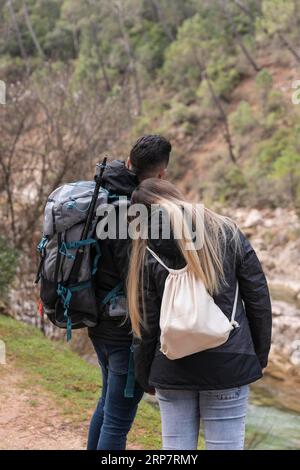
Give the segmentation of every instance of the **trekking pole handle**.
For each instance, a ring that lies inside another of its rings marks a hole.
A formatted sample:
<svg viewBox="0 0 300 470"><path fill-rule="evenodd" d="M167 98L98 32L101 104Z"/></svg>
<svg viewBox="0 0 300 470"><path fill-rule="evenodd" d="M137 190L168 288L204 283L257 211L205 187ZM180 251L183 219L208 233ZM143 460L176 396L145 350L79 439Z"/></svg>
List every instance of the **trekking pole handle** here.
<svg viewBox="0 0 300 470"><path fill-rule="evenodd" d="M96 183L94 192L88 213L88 216L82 233L81 240L82 240L86 239L89 229L92 220L94 216L94 212L96 204L98 198L98 194L101 186L103 174L106 167L107 161L107 157L104 157L103 161L101 164L97 164L97 167L98 175L96 175L95 180ZM82 251L84 250L80 250L78 251Z"/></svg>
<svg viewBox="0 0 300 470"><path fill-rule="evenodd" d="M96 165L97 169L97 173L95 179L101 178L102 180L103 173L106 167L107 161L107 157L105 156L102 163L97 163Z"/></svg>

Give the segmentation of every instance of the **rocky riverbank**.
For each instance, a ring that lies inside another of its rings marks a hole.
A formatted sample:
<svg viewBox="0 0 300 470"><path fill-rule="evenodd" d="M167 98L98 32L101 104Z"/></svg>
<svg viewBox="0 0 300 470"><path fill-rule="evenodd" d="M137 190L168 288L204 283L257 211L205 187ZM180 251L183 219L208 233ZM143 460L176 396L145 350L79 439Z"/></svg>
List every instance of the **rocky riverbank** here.
<svg viewBox="0 0 300 470"><path fill-rule="evenodd" d="M273 331L272 346L269 364L265 377L254 388L258 394L257 399L265 403L274 403L278 406L294 410L300 413L300 398L299 394L300 384L300 222L294 211L282 209L270 210L252 210L238 209L235 213L235 217L255 248L262 263L268 279L272 299L273 315Z"/></svg>

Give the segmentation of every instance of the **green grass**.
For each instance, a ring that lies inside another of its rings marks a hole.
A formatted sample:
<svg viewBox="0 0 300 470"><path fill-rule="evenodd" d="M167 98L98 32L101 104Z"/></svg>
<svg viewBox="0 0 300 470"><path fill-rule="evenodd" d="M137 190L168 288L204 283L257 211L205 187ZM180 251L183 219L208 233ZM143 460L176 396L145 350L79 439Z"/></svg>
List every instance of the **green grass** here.
<svg viewBox="0 0 300 470"><path fill-rule="evenodd" d="M41 386L53 397L53 401L58 404L64 414L69 416L75 422L85 422L91 414L99 395L99 388L101 384L101 380L99 368L89 364L68 348L67 344L52 341L44 337L40 331L33 327L0 314L0 339L6 343L7 361L23 372L25 377L24 388L31 387L33 390L35 385ZM129 437L129 443L144 449L161 449L160 424L159 410L155 406L143 401L140 406L134 425ZM31 405L34 406L34 398Z"/></svg>
<svg viewBox="0 0 300 470"><path fill-rule="evenodd" d="M30 405L34 408L37 403L36 398L39 393L38 387L42 387L52 400L55 405L60 407L62 413L74 423L87 422L92 413L100 392L101 384L101 375L98 367L89 364L77 354L71 351L66 343L62 342L52 341L44 337L38 329L0 314L0 340L5 341L7 353L7 362L24 374L24 382L20 386L27 390L31 389L31 398ZM254 394L254 404L250 407L247 420L246 449L282 449L299 448L300 442L300 419L298 415L290 414L277 409L266 403L262 406L254 406L259 397ZM128 441L134 447L144 449L161 449L161 438L160 419L158 407L143 401L140 405L136 419ZM204 447L203 430L199 440L199 449ZM280 420L281 428L276 425Z"/></svg>

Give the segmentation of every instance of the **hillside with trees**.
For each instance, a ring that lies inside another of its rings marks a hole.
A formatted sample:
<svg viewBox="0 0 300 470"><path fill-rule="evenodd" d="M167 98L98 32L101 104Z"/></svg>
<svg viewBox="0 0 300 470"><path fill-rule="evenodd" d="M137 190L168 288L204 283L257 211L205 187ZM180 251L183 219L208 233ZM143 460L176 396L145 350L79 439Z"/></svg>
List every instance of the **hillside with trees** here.
<svg viewBox="0 0 300 470"><path fill-rule="evenodd" d="M290 206L300 212L300 163L298 133L300 107L292 104L293 83L297 78L300 62L299 42L300 4L299 0L250 0L246 1L198 0L120 0L116 1L72 0L12 0L0 2L1 15L0 26L1 79L7 82L7 105L1 108L1 196L6 204L6 236L20 247L38 223L46 195L62 181L89 174L100 154L107 151L114 156L125 157L134 139L142 133L159 132L167 135L175 145L170 177L180 181L190 167L193 177L184 179L185 189L211 203L219 202L237 206L273 207ZM205 155L201 148L209 141L213 151ZM18 214L20 210L32 216L21 222ZM16 201L15 190L22 196ZM201 170L205 171L205 178L201 178ZM194 164L200 169L194 172Z"/></svg>

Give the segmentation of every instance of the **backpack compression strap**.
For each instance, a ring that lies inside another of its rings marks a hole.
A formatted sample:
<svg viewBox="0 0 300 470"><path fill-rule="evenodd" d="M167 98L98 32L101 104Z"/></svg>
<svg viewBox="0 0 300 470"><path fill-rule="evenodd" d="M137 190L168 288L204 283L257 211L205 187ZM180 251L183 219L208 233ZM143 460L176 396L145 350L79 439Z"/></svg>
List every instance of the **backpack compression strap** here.
<svg viewBox="0 0 300 470"><path fill-rule="evenodd" d="M120 282L109 292L108 293L101 302L104 306L105 305L109 302L115 298L116 298L117 294L121 293L121 292L123 289L123 284L124 283Z"/></svg>

